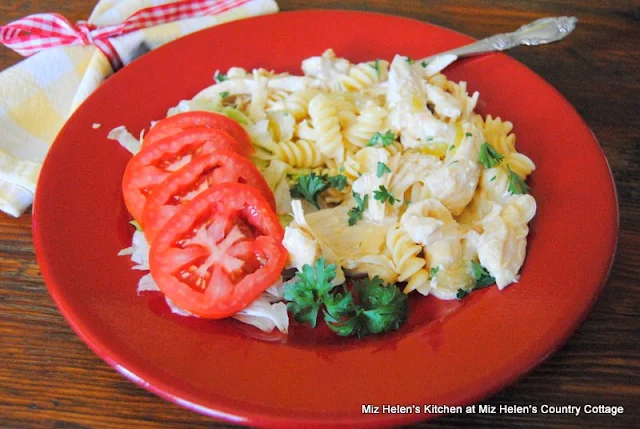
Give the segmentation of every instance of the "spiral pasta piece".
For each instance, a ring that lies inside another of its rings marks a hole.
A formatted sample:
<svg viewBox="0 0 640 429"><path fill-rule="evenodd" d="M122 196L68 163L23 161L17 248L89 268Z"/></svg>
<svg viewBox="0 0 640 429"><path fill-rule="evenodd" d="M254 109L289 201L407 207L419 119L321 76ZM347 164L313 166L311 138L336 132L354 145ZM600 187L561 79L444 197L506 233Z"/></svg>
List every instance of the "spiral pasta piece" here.
<svg viewBox="0 0 640 429"><path fill-rule="evenodd" d="M333 158L341 162L344 160L344 147L340 127L340 121L338 115L338 110L331 97L326 94L322 93L315 96L309 103L309 113L313 127L317 133L317 144L320 152L328 158Z"/></svg>
<svg viewBox="0 0 640 429"><path fill-rule="evenodd" d="M346 129L344 135L347 141L356 146L364 148L376 132L381 132L387 112L382 108L371 102L367 104L355 121L351 126Z"/></svg>
<svg viewBox="0 0 640 429"><path fill-rule="evenodd" d="M389 63L383 60L377 60L377 61L365 63L360 63L351 67L347 76L344 76L341 80L341 84L346 91L360 91L387 79Z"/></svg>
<svg viewBox="0 0 640 429"><path fill-rule="evenodd" d="M295 141L284 141L277 144L274 150L274 154L275 158L288 164L294 167L310 168L320 166L323 162L323 157L315 144L305 140L300 139Z"/></svg>
<svg viewBox="0 0 640 429"><path fill-rule="evenodd" d="M267 95L266 108L273 110L284 110L286 107L285 100L289 97L289 93L283 90L269 90Z"/></svg>
<svg viewBox="0 0 640 429"><path fill-rule="evenodd" d="M408 279L424 266L426 262L424 258L418 256L422 250L422 246L413 242L408 235L404 227L400 226L389 231L386 240L386 245L389 250L397 272L399 274L398 281L404 281Z"/></svg>
<svg viewBox="0 0 640 429"><path fill-rule="evenodd" d="M335 93L331 93L329 96L333 102L335 106L339 120L340 126L343 130L356 122L357 117L356 112L357 112L357 108L354 100L346 97L342 94Z"/></svg>
<svg viewBox="0 0 640 429"><path fill-rule="evenodd" d="M510 169L524 179L531 174L534 169L535 171L535 165L531 159L525 155L517 152L512 152L504 158L503 163L509 166Z"/></svg>
<svg viewBox="0 0 640 429"><path fill-rule="evenodd" d="M308 88L301 91L297 91L289 95L284 102L285 109L293 115L297 122L305 119L308 115L308 106L312 98L319 94L320 90L313 88Z"/></svg>
<svg viewBox="0 0 640 429"><path fill-rule="evenodd" d="M345 160L343 167L343 174L351 181L356 180L362 173L362 167L353 156L348 155Z"/></svg>
<svg viewBox="0 0 640 429"><path fill-rule="evenodd" d="M427 295L430 289L430 285L429 272L425 268L421 268L408 278L407 284L403 290L403 293L408 294L416 290L423 295Z"/></svg>
<svg viewBox="0 0 640 429"><path fill-rule="evenodd" d="M359 258L347 264L347 268L354 272L354 273L365 274L372 278L376 276L380 278L385 282L394 283L398 280L398 275L388 252L386 251L381 254L369 255Z"/></svg>
<svg viewBox="0 0 640 429"><path fill-rule="evenodd" d="M502 121L500 117L493 118L490 114L483 120L481 116L477 115L473 115L472 120L481 129L486 140L492 147L502 155L506 156L515 151L516 137L512 132L513 124L508 121Z"/></svg>

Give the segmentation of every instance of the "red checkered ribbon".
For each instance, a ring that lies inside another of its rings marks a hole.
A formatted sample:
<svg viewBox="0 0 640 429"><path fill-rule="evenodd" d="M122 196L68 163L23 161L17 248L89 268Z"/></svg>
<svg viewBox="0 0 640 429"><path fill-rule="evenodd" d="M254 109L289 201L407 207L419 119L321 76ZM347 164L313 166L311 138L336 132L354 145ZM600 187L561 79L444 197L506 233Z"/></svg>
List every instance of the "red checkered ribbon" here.
<svg viewBox="0 0 640 429"><path fill-rule="evenodd" d="M108 39L146 28L175 21L209 15L216 15L249 2L251 0L183 0L176 2L142 9L128 17L123 23L117 25L98 27L85 21L80 21L73 25L65 18L58 14L34 14L0 27L0 42L23 56L29 56L48 48L67 45L95 45L108 59L114 71L122 67L122 61L117 51Z"/></svg>

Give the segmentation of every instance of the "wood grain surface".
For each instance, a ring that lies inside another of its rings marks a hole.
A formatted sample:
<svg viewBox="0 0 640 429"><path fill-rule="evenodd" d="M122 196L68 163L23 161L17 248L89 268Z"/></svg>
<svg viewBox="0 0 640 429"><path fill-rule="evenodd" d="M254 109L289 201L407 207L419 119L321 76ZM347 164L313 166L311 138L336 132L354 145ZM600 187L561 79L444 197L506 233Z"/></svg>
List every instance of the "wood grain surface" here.
<svg viewBox="0 0 640 429"><path fill-rule="evenodd" d="M625 413L614 417L606 415L555 415L480 414L447 416L415 427L640 428L640 351L639 340L640 250L640 128L639 112L640 82L640 2L619 0L461 1L376 0L372 1L304 0L279 0L282 11L315 8L369 10L415 18L440 25L480 38L499 32L508 31L539 17L558 15L576 15L580 21L576 32L562 43L533 48L519 48L508 52L555 86L577 109L597 136L609 161L616 181L620 207L620 236L616 259L607 286L586 321L562 349L532 372L483 403L495 405L516 404L584 405L589 404L623 405ZM40 275L33 248L30 214L14 219L0 213L0 428L163 428L228 427L160 399L123 378L87 348L66 323L49 296ZM73 21L87 18L95 0L3 0L0 4L0 24L32 13L57 11ZM8 49L0 46L0 71L19 61L20 57Z"/></svg>

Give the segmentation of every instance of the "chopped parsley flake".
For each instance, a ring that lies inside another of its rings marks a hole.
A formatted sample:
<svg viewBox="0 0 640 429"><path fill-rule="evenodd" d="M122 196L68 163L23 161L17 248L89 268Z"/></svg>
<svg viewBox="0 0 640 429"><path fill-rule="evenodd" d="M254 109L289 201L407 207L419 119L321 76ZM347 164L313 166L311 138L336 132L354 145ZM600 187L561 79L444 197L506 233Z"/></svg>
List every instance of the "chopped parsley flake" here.
<svg viewBox="0 0 640 429"><path fill-rule="evenodd" d="M384 185L381 185L378 190L374 190L374 199L384 203L388 201L390 205L393 205L395 202L399 202L400 200L396 198L388 191Z"/></svg>
<svg viewBox="0 0 640 429"><path fill-rule="evenodd" d="M216 72L215 76L214 74L214 80L218 83L224 82L224 81L228 80L228 77L224 74L219 72Z"/></svg>
<svg viewBox="0 0 640 429"><path fill-rule="evenodd" d="M530 190L529 186L525 183L524 179L516 173L512 171L507 163L507 168L509 172L509 180L508 191L514 195L529 194Z"/></svg>
<svg viewBox="0 0 640 429"><path fill-rule="evenodd" d="M376 59L374 63L371 67L375 69L378 76L380 75L380 60L378 59Z"/></svg>
<svg viewBox="0 0 640 429"><path fill-rule="evenodd" d="M348 222L349 226L355 225L358 221L363 219L363 213L366 208L368 200L368 195L365 195L364 198L360 196L361 195L354 191L352 194L356 203L356 205L349 210L348 214L349 218Z"/></svg>
<svg viewBox="0 0 640 429"><path fill-rule="evenodd" d="M390 129L383 134L376 132L366 145L369 146L375 146L380 144L384 147L391 145L394 141L396 136Z"/></svg>
<svg viewBox="0 0 640 429"><path fill-rule="evenodd" d="M495 167L501 163L504 157L498 152L497 152L489 143L485 142L481 144L478 160L485 168L491 168Z"/></svg>
<svg viewBox="0 0 640 429"><path fill-rule="evenodd" d="M383 162L378 162L377 165L377 177L380 178L386 173L391 173L391 171L389 167Z"/></svg>
<svg viewBox="0 0 640 429"><path fill-rule="evenodd" d="M435 266L435 267L430 268L429 273L429 280L432 280L436 275L439 271L440 267L439 266Z"/></svg>

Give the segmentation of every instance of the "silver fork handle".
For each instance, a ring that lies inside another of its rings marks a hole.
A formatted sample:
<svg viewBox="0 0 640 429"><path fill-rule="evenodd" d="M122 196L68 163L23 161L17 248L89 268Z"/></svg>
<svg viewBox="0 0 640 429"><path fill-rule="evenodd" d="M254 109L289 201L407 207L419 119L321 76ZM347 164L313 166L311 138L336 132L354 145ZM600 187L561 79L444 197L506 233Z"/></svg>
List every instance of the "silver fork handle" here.
<svg viewBox="0 0 640 429"><path fill-rule="evenodd" d="M494 35L471 44L467 45L422 59L420 62L424 61L429 62L437 56L448 54L456 55L457 57L461 57L505 50L521 45L533 46L555 42L561 40L570 34L575 28L578 19L575 17L564 17L552 17L539 19L523 26L514 32Z"/></svg>

